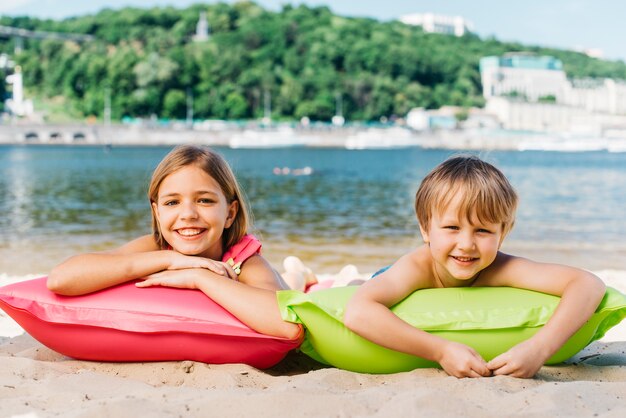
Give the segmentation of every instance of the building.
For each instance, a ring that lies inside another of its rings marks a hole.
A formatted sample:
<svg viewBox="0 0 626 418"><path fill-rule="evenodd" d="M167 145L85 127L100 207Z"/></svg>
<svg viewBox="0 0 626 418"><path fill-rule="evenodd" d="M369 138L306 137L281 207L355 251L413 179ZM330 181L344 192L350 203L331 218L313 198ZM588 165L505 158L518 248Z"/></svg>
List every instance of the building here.
<svg viewBox="0 0 626 418"><path fill-rule="evenodd" d="M32 115L34 110L32 100L24 100L23 84L23 80L20 66L15 66L14 73L6 78L8 84L12 85L12 98L5 101L5 106L9 113L13 115L23 117Z"/></svg>
<svg viewBox="0 0 626 418"><path fill-rule="evenodd" d="M612 79L568 79L560 60L547 56L538 56L526 53L511 53L501 57L491 56L480 59L480 69L484 96L487 100L486 110L497 116L505 129L540 131L543 132L562 132L598 136L602 136L607 129L626 127L626 82Z"/></svg>
<svg viewBox="0 0 626 418"><path fill-rule="evenodd" d="M209 26L206 12L201 12L196 28L196 32L192 39L196 42L203 42L209 40Z"/></svg>
<svg viewBox="0 0 626 418"><path fill-rule="evenodd" d="M499 123L494 115L488 113L481 109L475 108L466 109L461 107L453 106L444 106L439 109L434 109L414 108L409 111L406 117L406 125L412 129L418 131L447 131L459 128L468 129L494 129L499 128Z"/></svg>
<svg viewBox="0 0 626 418"><path fill-rule="evenodd" d="M436 15L432 13L425 13L423 14L411 14L402 16L399 20L403 23L410 25L421 26L425 32L446 34L460 37L473 31L473 24L469 21L460 16L452 16Z"/></svg>
<svg viewBox="0 0 626 418"><path fill-rule="evenodd" d="M483 90L483 96L487 99L500 96L518 97L533 102L543 98L552 97L558 102L563 100L567 83L567 78L560 60L549 56L538 56L522 53L511 53L501 57L491 56L481 58L479 65Z"/></svg>

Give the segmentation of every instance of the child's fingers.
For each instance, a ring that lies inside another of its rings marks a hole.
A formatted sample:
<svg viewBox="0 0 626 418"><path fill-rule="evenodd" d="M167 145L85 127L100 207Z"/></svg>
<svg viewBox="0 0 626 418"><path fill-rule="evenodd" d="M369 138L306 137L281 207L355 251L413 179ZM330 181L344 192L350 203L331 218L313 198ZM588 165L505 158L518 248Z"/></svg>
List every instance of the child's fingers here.
<svg viewBox="0 0 626 418"><path fill-rule="evenodd" d="M507 364L497 369L493 370L492 369L493 375L514 375L515 370L513 366Z"/></svg>
<svg viewBox="0 0 626 418"><path fill-rule="evenodd" d="M145 277L146 278L142 281L135 283L136 287L145 287L158 286L162 284L163 280L163 272L157 272Z"/></svg>
<svg viewBox="0 0 626 418"><path fill-rule="evenodd" d="M484 377L491 376L492 372L487 366L487 364L478 353L474 352L474 358L470 366L471 368L471 372L476 373L470 377Z"/></svg>
<svg viewBox="0 0 626 418"><path fill-rule="evenodd" d="M233 267L227 264L223 264L223 266L225 269L229 278L236 281L238 280L238 276Z"/></svg>
<svg viewBox="0 0 626 418"><path fill-rule="evenodd" d="M492 371L496 370L502 367L507 364L507 360L505 356L503 355L499 355L486 364L486 368L487 367Z"/></svg>
<svg viewBox="0 0 626 418"><path fill-rule="evenodd" d="M467 377L475 378L484 377L482 374L472 369L473 370L470 370Z"/></svg>
<svg viewBox="0 0 626 418"><path fill-rule="evenodd" d="M222 275L236 281L238 278L238 276L233 267L228 264L224 263L219 263L222 269L223 273L220 274Z"/></svg>
<svg viewBox="0 0 626 418"><path fill-rule="evenodd" d="M487 377L492 375L492 371L489 369L484 361L482 361L472 367L472 371L476 372L480 377Z"/></svg>
<svg viewBox="0 0 626 418"><path fill-rule="evenodd" d="M215 273L223 276L230 277L228 271L224 265L224 264L210 260L207 260L205 267L206 268Z"/></svg>
<svg viewBox="0 0 626 418"><path fill-rule="evenodd" d="M143 281L135 283L135 286L141 288L154 286L159 284L157 282L155 279L148 279Z"/></svg>
<svg viewBox="0 0 626 418"><path fill-rule="evenodd" d="M493 375L510 375L515 372L516 369L514 364L510 362L508 356L501 355L497 357L487 364Z"/></svg>

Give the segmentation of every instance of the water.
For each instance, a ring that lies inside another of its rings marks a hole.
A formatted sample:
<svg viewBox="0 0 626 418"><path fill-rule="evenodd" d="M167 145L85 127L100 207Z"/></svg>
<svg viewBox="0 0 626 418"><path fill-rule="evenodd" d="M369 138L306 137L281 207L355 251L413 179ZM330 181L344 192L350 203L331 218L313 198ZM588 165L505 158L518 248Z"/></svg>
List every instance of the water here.
<svg viewBox="0 0 626 418"><path fill-rule="evenodd" d="M262 237L266 257L277 264L288 254L298 255L318 270L335 270L347 263L354 263L362 270L371 271L390 262L420 242L417 224L413 211L413 198L420 181L427 172L454 152L447 150L426 150L418 148L360 151L300 148L251 150L218 149L232 165L250 201L255 217L255 231ZM61 260L78 252L109 249L150 231L150 214L146 191L151 171L170 148L166 147L134 147L120 148L45 146L0 146L0 273L15 274L44 273ZM590 152L569 153L532 151L522 152L492 151L479 154L501 168L518 191L521 201L515 228L505 242L504 250L542 260L561 262L591 269L626 269L626 245L622 233L626 217L626 153ZM314 172L310 176L274 175L274 167L301 168L311 166Z"/></svg>

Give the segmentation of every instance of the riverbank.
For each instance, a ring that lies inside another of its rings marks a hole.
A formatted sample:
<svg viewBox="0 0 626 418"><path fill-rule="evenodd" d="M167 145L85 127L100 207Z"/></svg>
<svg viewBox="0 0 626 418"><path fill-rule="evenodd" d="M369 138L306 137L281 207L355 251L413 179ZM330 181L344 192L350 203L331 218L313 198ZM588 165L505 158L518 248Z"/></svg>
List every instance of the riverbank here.
<svg viewBox="0 0 626 418"><path fill-rule="evenodd" d="M545 133L479 129L469 130L450 130L418 132L402 126L379 126L353 125L341 127L326 125L305 126L294 124L278 124L267 126L252 123L238 125L221 121L214 122L189 126L183 124L161 125L156 124L130 125L65 124L61 125L29 124L0 125L0 144L15 145L81 145L104 146L160 146L190 143L237 148L275 148L298 146L316 148L322 147L356 149L371 149L415 147L442 149L473 150L518 150L583 151L606 150L613 152L626 152L626 138L582 137L576 137Z"/></svg>

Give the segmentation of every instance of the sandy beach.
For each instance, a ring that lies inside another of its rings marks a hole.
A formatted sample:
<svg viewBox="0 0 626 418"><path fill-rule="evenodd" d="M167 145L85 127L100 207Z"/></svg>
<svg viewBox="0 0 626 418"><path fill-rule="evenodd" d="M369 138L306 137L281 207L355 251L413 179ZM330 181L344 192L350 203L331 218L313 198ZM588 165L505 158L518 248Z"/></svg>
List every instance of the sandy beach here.
<svg viewBox="0 0 626 418"><path fill-rule="evenodd" d="M390 375L372 375L355 373L324 366L297 352L290 353L285 360L269 370L259 370L243 364L213 365L189 361L150 363L106 363L78 361L52 351L32 338L2 312L0 316L0 417L126 417L147 416L154 417L203 416L237 417L244 416L274 417L317 416L321 417L404 416L414 415L439 417L456 416L483 417L517 416L532 417L560 416L567 417L622 417L626 412L626 322L615 327L600 341L593 343L563 365L543 367L534 379L527 380L504 377L458 380L437 369L422 369ZM596 271L607 284L626 292L626 282L622 271ZM15 280L0 275L0 285Z"/></svg>

